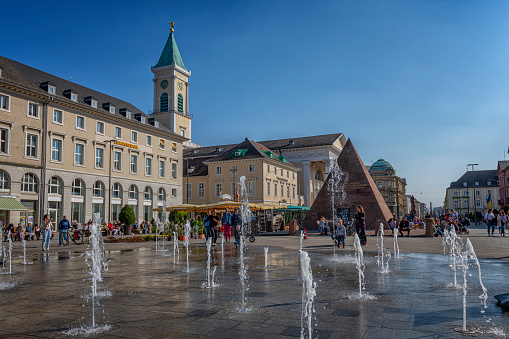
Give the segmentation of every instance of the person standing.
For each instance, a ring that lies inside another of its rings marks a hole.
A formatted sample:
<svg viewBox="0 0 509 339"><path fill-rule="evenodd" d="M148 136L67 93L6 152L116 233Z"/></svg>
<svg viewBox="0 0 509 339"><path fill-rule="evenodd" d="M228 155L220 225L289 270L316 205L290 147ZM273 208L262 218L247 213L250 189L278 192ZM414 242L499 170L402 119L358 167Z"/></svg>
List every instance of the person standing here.
<svg viewBox="0 0 509 339"><path fill-rule="evenodd" d="M505 237L505 226L507 221L507 217L505 214L504 210L501 210L497 218L499 222L499 233L503 236Z"/></svg>
<svg viewBox="0 0 509 339"><path fill-rule="evenodd" d="M60 221L59 226L59 245L57 246L61 246L63 238L65 238L65 240L68 244L69 239L68 241L67 231L70 226L70 224L68 220L65 215L64 215L62 220Z"/></svg>
<svg viewBox="0 0 509 339"><path fill-rule="evenodd" d="M493 236L493 234L495 226L496 219L494 213L493 215L493 210L494 209L490 208L485 215L484 218L487 224L488 236L490 236L490 228L491 230L491 236Z"/></svg>
<svg viewBox="0 0 509 339"><path fill-rule="evenodd" d="M340 246L341 243L344 249L345 247L345 238L346 232L344 224L342 219L339 219L337 223L337 226L334 227L336 228L335 230L337 242L337 247L341 247Z"/></svg>
<svg viewBox="0 0 509 339"><path fill-rule="evenodd" d="M216 245L217 239L217 233L218 233L216 228L219 222L219 217L216 213L216 211L217 210L213 209L211 214L207 217L207 220L209 223L210 230L212 238L212 242L215 246Z"/></svg>
<svg viewBox="0 0 509 339"><path fill-rule="evenodd" d="M357 206L357 211L355 215L356 232L362 245L365 246L367 245L367 240L365 232L365 215L363 207L360 205Z"/></svg>
<svg viewBox="0 0 509 339"><path fill-rule="evenodd" d="M232 216L227 207L226 209L222 216L222 222L224 237L226 242L230 242L231 238L231 224L232 224L231 220Z"/></svg>
<svg viewBox="0 0 509 339"><path fill-rule="evenodd" d="M48 214L44 214L43 220L41 224L42 226L42 233L43 237L42 244L42 251L49 251L50 239L51 239L52 231L52 225L51 220Z"/></svg>

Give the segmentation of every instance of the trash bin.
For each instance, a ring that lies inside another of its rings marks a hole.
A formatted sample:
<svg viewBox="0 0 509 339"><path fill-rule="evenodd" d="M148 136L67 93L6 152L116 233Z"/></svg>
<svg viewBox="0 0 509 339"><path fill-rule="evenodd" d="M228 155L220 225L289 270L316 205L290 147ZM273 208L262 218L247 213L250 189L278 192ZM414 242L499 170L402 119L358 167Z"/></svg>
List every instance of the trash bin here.
<svg viewBox="0 0 509 339"><path fill-rule="evenodd" d="M431 218L425 218L426 233L426 237L432 237L434 236L433 229L433 219Z"/></svg>
<svg viewBox="0 0 509 339"><path fill-rule="evenodd" d="M295 220L291 220L289 223L289 235L294 235L296 231L296 222Z"/></svg>

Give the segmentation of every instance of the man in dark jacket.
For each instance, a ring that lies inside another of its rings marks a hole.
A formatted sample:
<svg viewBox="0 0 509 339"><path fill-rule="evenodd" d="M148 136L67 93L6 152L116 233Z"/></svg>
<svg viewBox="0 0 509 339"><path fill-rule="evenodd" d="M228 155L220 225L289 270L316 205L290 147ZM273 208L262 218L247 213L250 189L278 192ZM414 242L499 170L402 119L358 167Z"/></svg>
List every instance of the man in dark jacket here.
<svg viewBox="0 0 509 339"><path fill-rule="evenodd" d="M63 237L64 237L66 242L67 244L69 240L68 238L67 231L70 226L70 224L68 220L65 215L64 215L62 220L60 221L59 226L59 245L57 246L61 246Z"/></svg>

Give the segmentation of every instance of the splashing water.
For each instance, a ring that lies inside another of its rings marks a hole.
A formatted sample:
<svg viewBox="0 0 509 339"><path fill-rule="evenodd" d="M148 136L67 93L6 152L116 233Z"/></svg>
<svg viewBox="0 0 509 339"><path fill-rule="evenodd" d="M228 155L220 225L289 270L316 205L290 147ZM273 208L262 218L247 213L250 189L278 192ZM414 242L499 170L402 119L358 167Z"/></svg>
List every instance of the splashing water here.
<svg viewBox="0 0 509 339"><path fill-rule="evenodd" d="M468 238L465 247L465 251L459 253L460 261L460 265L458 266L462 269L463 275L463 286L462 284L463 292L463 324L462 328L455 328L455 331L463 333L475 333L475 330L467 328L466 314L467 304L466 298L467 294L467 281L468 259L474 260L478 268L479 279L480 285L482 289L482 295L478 298L482 299L483 308L480 312L484 313L484 311L487 307L486 303L487 297L487 290L484 285L482 281L481 271L479 262L472 245Z"/></svg>
<svg viewBox="0 0 509 339"><path fill-rule="evenodd" d="M184 226L184 230L185 236L184 245L186 249L186 261L187 267L186 272L190 273L189 264L189 256L190 252L189 248L190 238L190 234L191 228L189 220L188 220Z"/></svg>
<svg viewBox="0 0 509 339"><path fill-rule="evenodd" d="M303 240L304 234L302 230L301 229L300 238L300 249L298 250L302 251L303 247Z"/></svg>
<svg viewBox="0 0 509 339"><path fill-rule="evenodd" d="M377 264L380 268L381 269L381 273L388 273L389 271L389 262L391 255L389 252L384 249L384 243L383 245L384 239L384 227L383 223L380 223L379 233L379 237L377 239L378 252L377 257ZM387 256L387 259L384 263L384 260Z"/></svg>
<svg viewBox="0 0 509 339"><path fill-rule="evenodd" d="M457 235L454 229L449 232L446 228L444 231L443 245L444 247L444 255L446 252L446 247L449 246L450 264L451 272L453 276L453 288L459 288L459 285L457 283L457 266L460 259L461 252L463 247L461 239Z"/></svg>
<svg viewBox="0 0 509 339"><path fill-rule="evenodd" d="M9 264L9 274L12 274L12 255L13 243L11 233L11 232L9 229L8 236L8 240L9 244L8 248Z"/></svg>
<svg viewBox="0 0 509 339"><path fill-rule="evenodd" d="M2 248L3 252L3 256L2 267L3 265L2 269L5 269L6 255L6 248L4 247Z"/></svg>
<svg viewBox="0 0 509 339"><path fill-rule="evenodd" d="M221 251L224 252L224 237L223 235L219 236L221 237Z"/></svg>
<svg viewBox="0 0 509 339"><path fill-rule="evenodd" d="M240 210L241 215L242 219L242 223L240 235L240 265L239 274L241 285L241 306L237 310L240 312L247 312L252 309L246 307L246 299L245 294L248 289L246 280L248 279L247 270L247 266L244 261L245 239L246 229L250 224L252 216L251 211L249 205L248 194L245 183L246 180L245 175L239 178L240 184L241 197L243 201Z"/></svg>
<svg viewBox="0 0 509 339"><path fill-rule="evenodd" d="M359 237L357 233L355 233L354 245L355 251L355 255L356 267L358 271L359 287L359 298L362 298L362 292L365 288L365 284L364 271L365 267L363 257L363 252Z"/></svg>
<svg viewBox="0 0 509 339"><path fill-rule="evenodd" d="M398 235L398 230L395 225L394 229L393 227L394 233L393 240L394 256L395 258L399 258L400 250L399 252Z"/></svg>
<svg viewBox="0 0 509 339"><path fill-rule="evenodd" d="M97 295L97 283L102 281L102 273L103 269L106 272L108 268L107 262L104 258L104 245L99 227L100 227L101 218L99 213L93 213L93 222L91 226L91 230L90 243L89 247L86 253L87 257L91 257L92 263L90 273L92 277L92 327L96 328L95 317L95 298Z"/></svg>
<svg viewBox="0 0 509 339"><path fill-rule="evenodd" d="M314 298L316 295L316 282L313 282L313 278L309 255L306 251L300 251L301 276L303 283L302 300L301 323L301 331L300 338L304 338L307 331L307 338L312 339L312 321L313 315L315 311L314 306Z"/></svg>
<svg viewBox="0 0 509 339"><path fill-rule="evenodd" d="M173 257L173 262L176 263L176 260L179 260L178 240L178 236L176 232L173 232L173 252L174 250Z"/></svg>
<svg viewBox="0 0 509 339"><path fill-rule="evenodd" d="M156 221L156 240L155 238L156 242L155 241L156 245L156 252L159 251L158 240L160 233L161 226L160 221L158 218Z"/></svg>
<svg viewBox="0 0 509 339"><path fill-rule="evenodd" d="M345 202L346 198L346 194L345 187L347 180L348 176L339 168L339 166L335 160L331 158L330 161L330 172L328 182L328 192L330 196L332 212L331 223L332 221L331 234L333 250L333 258L336 258L336 243L333 235L334 233L334 227L336 223L337 223L335 219L336 215L336 207L341 205Z"/></svg>
<svg viewBox="0 0 509 339"><path fill-rule="evenodd" d="M25 265L34 264L31 262L27 262L26 259L26 240L22 240L23 250L23 263L21 264Z"/></svg>
<svg viewBox="0 0 509 339"><path fill-rule="evenodd" d="M265 268L269 267L268 266L268 247L264 247L265 259Z"/></svg>
<svg viewBox="0 0 509 339"><path fill-rule="evenodd" d="M217 267L215 265L213 269L211 269L211 252L212 238L210 237L206 240L207 252L207 280L202 286L209 288L219 286L214 281L215 272Z"/></svg>

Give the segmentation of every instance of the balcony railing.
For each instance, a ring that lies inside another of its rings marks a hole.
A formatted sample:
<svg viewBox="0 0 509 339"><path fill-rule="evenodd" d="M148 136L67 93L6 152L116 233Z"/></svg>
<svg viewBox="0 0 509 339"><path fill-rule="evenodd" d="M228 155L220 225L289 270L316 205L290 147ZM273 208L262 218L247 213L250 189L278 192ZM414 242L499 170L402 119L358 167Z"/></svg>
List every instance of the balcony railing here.
<svg viewBox="0 0 509 339"><path fill-rule="evenodd" d="M173 112L171 113L176 113L183 116L193 118L193 115L189 113L183 113L176 111L167 110L163 111L159 110L149 110L148 113L148 115L156 114L161 113L168 113Z"/></svg>

